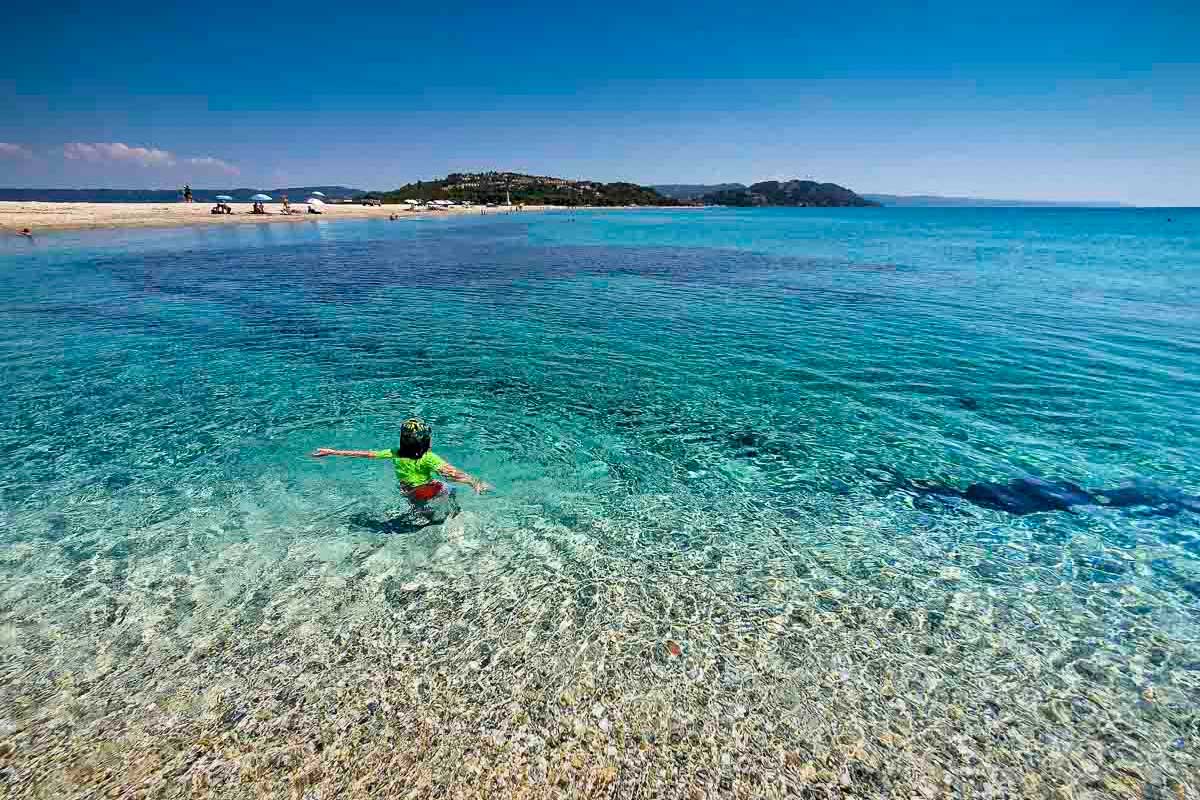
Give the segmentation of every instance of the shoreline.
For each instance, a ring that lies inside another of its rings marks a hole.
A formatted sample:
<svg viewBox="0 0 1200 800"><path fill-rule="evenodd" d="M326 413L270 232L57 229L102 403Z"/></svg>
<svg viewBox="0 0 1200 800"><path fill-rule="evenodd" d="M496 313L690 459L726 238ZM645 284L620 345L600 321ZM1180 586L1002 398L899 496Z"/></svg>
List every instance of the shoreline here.
<svg viewBox="0 0 1200 800"><path fill-rule="evenodd" d="M211 205L206 203L101 203L0 201L0 229L16 232L27 226L34 233L50 231L119 228L168 227L216 224L283 223L348 219L388 218L394 214L406 219L451 214L484 213L512 213L516 208L486 207L456 208L416 212L402 206L325 205L320 215L308 214L303 203L294 204L293 208L301 213L281 214L282 203L264 203L268 213L264 215L250 214L252 203L230 203L234 213L217 215L210 213ZM526 211L542 211L554 208L549 206L525 206Z"/></svg>
<svg viewBox="0 0 1200 800"><path fill-rule="evenodd" d="M401 219L418 219L429 216L480 214L499 214L572 210L567 206L529 205L523 207L479 206L421 211L413 211L402 205L367 206L357 205L325 205L321 215L307 214L302 203L292 205L301 213L281 214L281 203L266 203L267 215L250 215L251 203L231 203L234 214L211 215L209 203L97 203L30 201L0 201L0 229L14 235L23 228L30 228L35 236L40 232L74 230L163 227L216 224L291 223L354 219L388 219L393 213ZM655 207L585 206L574 210L624 210L694 208L686 206Z"/></svg>

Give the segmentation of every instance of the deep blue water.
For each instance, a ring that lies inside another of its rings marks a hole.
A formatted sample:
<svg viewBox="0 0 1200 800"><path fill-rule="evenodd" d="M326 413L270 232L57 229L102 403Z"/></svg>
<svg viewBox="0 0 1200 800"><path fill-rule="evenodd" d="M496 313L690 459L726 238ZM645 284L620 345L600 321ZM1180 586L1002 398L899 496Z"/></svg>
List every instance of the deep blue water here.
<svg viewBox="0 0 1200 800"><path fill-rule="evenodd" d="M391 447L402 418L420 414L435 426L435 451L496 485L493 496L463 499L469 533L529 559L618 558L631 567L648 560L740 574L739 547L822 553L841 566L830 581L888 607L1036 609L1047 637L1112 662L1131 707L1148 680L1193 701L1197 687L1172 664L1127 665L1146 648L1136 631L1187 652L1200 634L1200 514L1160 497L1200 494L1200 216L1197 210L947 209L609 211L605 212L57 234L0 244L0 359L4 373L0 531L3 621L21 630L10 643L23 670L97 658L86 642L62 643L65 634L114 635L123 623L101 609L121 605L180 648L212 618L240 611L254 590L285 591L298 542L332 575L359 569L341 558L344 542L389 536L370 527L403 507L386 464L306 457L314 447ZM1138 484L1161 501L1121 509L1084 504L1065 511L1017 515L918 487L1003 483L1023 477L1067 481L1089 490ZM416 581L431 564L464 572L497 568L468 547L446 556L435 534L426 553L388 565L389 576ZM764 560L757 574L795 581L798 594L815 578ZM874 581L888 570L946 580L882 588ZM160 582L186 575L193 603L179 606ZM561 540L529 544L530 532L550 530ZM1020 638L1018 619L997 633Z"/></svg>

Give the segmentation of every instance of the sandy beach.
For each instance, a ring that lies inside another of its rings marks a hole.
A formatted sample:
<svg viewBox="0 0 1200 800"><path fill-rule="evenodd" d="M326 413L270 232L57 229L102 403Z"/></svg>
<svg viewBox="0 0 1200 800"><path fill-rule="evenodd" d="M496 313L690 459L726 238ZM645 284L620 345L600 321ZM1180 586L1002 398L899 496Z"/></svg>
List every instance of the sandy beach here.
<svg viewBox="0 0 1200 800"><path fill-rule="evenodd" d="M26 227L34 231L101 228L178 226L182 225L287 222L359 218L387 218L394 214L415 219L424 215L498 213L513 213L516 209L507 207L489 207L451 208L435 211L411 211L407 206L397 205L371 206L353 205L323 205L321 215L308 214L303 203L293 204L293 215L281 214L282 203L265 203L267 215L251 215L252 203L232 203L233 214L211 214L212 203L106 203L34 202L2 201L0 205L0 228L14 233ZM545 206L524 206L527 211L545 210Z"/></svg>

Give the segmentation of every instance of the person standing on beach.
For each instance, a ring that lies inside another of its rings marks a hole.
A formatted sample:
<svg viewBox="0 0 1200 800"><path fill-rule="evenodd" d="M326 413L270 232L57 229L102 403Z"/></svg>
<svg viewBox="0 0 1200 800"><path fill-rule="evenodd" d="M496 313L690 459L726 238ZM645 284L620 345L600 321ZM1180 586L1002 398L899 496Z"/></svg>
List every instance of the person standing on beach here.
<svg viewBox="0 0 1200 800"><path fill-rule="evenodd" d="M189 203L193 202L192 192L190 188L190 184L185 184L183 191L183 198L185 203Z"/></svg>

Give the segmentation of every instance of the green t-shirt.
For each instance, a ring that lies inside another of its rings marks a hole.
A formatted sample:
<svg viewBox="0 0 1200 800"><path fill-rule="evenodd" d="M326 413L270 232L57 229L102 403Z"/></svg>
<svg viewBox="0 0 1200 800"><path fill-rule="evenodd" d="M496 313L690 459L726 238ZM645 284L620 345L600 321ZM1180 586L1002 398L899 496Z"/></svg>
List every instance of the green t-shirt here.
<svg viewBox="0 0 1200 800"><path fill-rule="evenodd" d="M387 458L392 460L397 480L406 488L411 488L428 483L438 474L438 469L446 462L431 451L427 452L417 459L399 457L394 450L381 450L372 452L374 458Z"/></svg>

